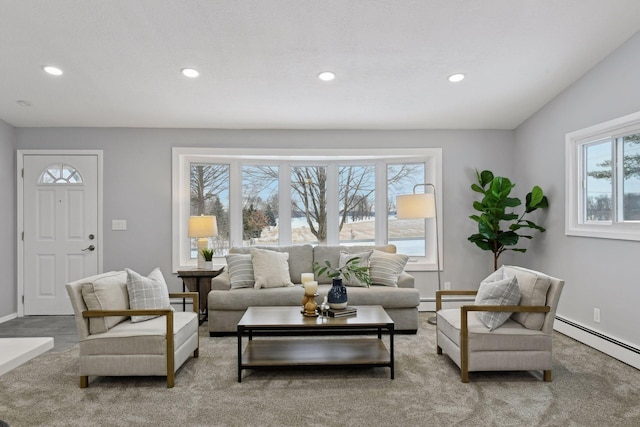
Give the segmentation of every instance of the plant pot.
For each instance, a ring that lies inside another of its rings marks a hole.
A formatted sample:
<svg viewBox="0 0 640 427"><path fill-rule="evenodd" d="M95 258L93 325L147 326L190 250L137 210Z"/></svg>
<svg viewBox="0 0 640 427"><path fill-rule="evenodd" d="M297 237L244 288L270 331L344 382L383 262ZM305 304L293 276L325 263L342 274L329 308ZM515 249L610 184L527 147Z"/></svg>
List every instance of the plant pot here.
<svg viewBox="0 0 640 427"><path fill-rule="evenodd" d="M212 270L213 268L212 261L205 261L205 269L208 270Z"/></svg>
<svg viewBox="0 0 640 427"><path fill-rule="evenodd" d="M330 308L337 309L341 309L346 307L348 302L347 297L347 291L346 287L342 284L342 279L333 279L333 283L332 286L328 292L327 297Z"/></svg>

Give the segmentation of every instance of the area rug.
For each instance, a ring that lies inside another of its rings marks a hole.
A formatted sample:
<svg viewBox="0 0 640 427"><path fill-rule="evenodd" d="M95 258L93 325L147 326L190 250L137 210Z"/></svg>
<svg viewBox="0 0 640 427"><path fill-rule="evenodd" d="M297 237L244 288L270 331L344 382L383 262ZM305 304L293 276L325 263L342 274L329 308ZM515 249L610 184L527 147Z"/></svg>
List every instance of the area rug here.
<svg viewBox="0 0 640 427"><path fill-rule="evenodd" d="M551 426L640 426L640 371L560 334L554 336L553 383L542 382L540 372L471 373L469 384L460 383L459 369L444 355L439 357L435 351L435 327L427 323L428 313L421 313L418 335L396 335L396 379L390 380L388 368L243 371L243 383L237 383L236 353L237 340L233 337L211 338L202 325L200 358L190 360L177 372L175 388L167 389L165 378L133 377L108 378L90 377L89 389L78 388L78 347L59 353L47 353L0 377L0 418L10 426L145 426L158 425L201 426L407 426L456 425Z"/></svg>

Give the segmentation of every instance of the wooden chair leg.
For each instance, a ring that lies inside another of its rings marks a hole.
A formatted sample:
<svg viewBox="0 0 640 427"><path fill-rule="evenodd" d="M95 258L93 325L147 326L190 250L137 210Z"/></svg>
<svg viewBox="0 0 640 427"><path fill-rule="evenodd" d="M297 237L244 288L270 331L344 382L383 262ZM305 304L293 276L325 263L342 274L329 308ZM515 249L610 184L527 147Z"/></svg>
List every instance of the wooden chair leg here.
<svg viewBox="0 0 640 427"><path fill-rule="evenodd" d="M80 376L80 388L87 388L88 386L88 376Z"/></svg>
<svg viewBox="0 0 640 427"><path fill-rule="evenodd" d="M175 376L173 372L168 375L167 376L167 388L173 388L175 384Z"/></svg>
<svg viewBox="0 0 640 427"><path fill-rule="evenodd" d="M543 378L545 382L551 382L552 380L552 371L550 370L544 370L543 373Z"/></svg>
<svg viewBox="0 0 640 427"><path fill-rule="evenodd" d="M198 358L199 356L199 348L198 348L194 351L193 356L194 358Z"/></svg>

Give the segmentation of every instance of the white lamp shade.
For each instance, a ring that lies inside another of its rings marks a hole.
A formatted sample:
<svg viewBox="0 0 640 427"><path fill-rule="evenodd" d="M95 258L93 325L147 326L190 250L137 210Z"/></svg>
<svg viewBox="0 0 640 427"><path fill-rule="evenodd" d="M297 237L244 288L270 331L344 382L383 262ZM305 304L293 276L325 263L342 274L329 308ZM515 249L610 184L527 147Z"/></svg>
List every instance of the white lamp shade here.
<svg viewBox="0 0 640 427"><path fill-rule="evenodd" d="M433 193L428 193L424 194L414 194L400 195L396 197L397 213L397 218L400 219L425 218L430 218L435 217L435 199Z"/></svg>
<svg viewBox="0 0 640 427"><path fill-rule="evenodd" d="M189 218L188 229L188 237L193 238L201 238L214 237L218 235L216 216L208 216L202 215L200 216L192 216Z"/></svg>

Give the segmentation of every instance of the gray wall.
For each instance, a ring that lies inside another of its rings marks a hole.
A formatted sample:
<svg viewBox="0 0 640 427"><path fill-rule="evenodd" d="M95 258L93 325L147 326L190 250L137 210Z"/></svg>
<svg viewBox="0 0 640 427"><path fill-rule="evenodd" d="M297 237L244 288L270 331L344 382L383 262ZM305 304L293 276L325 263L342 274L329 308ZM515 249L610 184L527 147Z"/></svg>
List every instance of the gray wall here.
<svg viewBox="0 0 640 427"><path fill-rule="evenodd" d="M271 148L348 148L443 147L444 206L444 269L443 280L452 282L454 288L473 288L492 270L490 254L476 249L465 238L474 232L474 223L467 218L471 213L471 198L475 196L469 187L475 176L474 168L488 168L502 174L511 174L513 170L511 164L514 133L510 131L246 131L220 130L164 129L59 128L18 128L17 133L17 149L104 149L104 270L130 268L146 274L158 265L164 272L169 286L175 290L181 289L181 281L171 274L171 148L175 146L198 147ZM416 273L418 285L426 297L432 297L437 284L435 273ZM128 231L111 231L111 219L127 219Z"/></svg>
<svg viewBox="0 0 640 427"><path fill-rule="evenodd" d="M640 33L636 35L625 44L519 127L516 132L515 156L518 164L517 175L520 183L528 185L538 184L549 193L551 206L546 223L548 229L545 238L534 242L530 251L525 255L527 263L566 280L566 285L557 314L615 338L640 346L638 303L640 299L640 242L565 236L564 231L565 209L565 134L580 129L629 114L640 110ZM596 307L601 309L601 324L593 322L593 311Z"/></svg>
<svg viewBox="0 0 640 427"><path fill-rule="evenodd" d="M0 282L0 318L16 313L16 293L17 289L16 284L17 279L16 268L16 190L16 157L15 153L16 135L13 127L0 120L0 202L0 250L0 271L4 277Z"/></svg>

